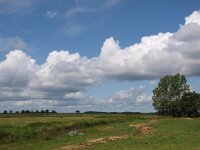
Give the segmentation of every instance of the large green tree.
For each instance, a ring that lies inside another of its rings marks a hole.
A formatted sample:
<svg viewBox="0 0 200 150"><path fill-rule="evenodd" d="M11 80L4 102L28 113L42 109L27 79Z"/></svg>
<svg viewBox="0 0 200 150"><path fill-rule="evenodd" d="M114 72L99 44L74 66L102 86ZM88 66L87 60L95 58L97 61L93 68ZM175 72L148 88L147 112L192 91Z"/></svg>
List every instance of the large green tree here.
<svg viewBox="0 0 200 150"><path fill-rule="evenodd" d="M153 104L154 108L158 111L159 114L167 115L180 116L182 113L181 100L184 94L188 92L189 92L189 85L187 85L187 81L185 76L183 75L177 74L175 75L168 75L160 79L160 81L158 85L153 91L153 95L152 100L153 98Z"/></svg>

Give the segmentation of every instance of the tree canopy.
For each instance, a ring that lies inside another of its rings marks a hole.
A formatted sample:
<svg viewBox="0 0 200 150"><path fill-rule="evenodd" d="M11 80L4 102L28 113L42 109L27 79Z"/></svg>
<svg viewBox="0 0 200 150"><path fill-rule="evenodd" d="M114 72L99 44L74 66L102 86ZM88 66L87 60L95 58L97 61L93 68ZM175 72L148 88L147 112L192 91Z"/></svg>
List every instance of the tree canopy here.
<svg viewBox="0 0 200 150"><path fill-rule="evenodd" d="M189 86L187 83L186 77L183 75L178 74L174 75L168 75L160 79L160 81L158 85L153 91L153 95L152 100L153 98L153 104L154 108L158 111L159 114L164 115L180 116L185 115L191 116L192 115L198 115L199 105L199 99L200 95L194 92L190 92Z"/></svg>

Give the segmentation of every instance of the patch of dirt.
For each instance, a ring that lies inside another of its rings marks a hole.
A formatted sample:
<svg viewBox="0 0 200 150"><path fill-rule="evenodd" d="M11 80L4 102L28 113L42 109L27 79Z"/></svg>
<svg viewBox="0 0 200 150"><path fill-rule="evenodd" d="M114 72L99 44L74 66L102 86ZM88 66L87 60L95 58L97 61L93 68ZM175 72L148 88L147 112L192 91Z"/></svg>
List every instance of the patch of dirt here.
<svg viewBox="0 0 200 150"><path fill-rule="evenodd" d="M133 127L134 127L138 129L140 133L145 134L149 133L154 131L152 127L149 126L149 124L131 124L128 126Z"/></svg>
<svg viewBox="0 0 200 150"><path fill-rule="evenodd" d="M98 144L110 142L122 139L125 139L129 137L126 135L122 135L124 136L111 136L103 137L95 139L89 140L78 145L73 145L62 147L56 150L81 150L79 149L90 147L96 144Z"/></svg>

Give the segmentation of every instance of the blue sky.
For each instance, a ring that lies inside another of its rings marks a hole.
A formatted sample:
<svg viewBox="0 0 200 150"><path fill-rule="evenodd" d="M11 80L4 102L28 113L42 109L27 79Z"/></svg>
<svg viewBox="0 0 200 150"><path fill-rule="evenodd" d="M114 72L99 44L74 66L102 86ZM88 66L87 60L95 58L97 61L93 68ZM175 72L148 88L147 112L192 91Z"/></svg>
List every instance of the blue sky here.
<svg viewBox="0 0 200 150"><path fill-rule="evenodd" d="M152 1L146 0L49 0L0 0L0 87L1 91L0 106L0 110L9 109L17 110L26 109L53 109L64 112L73 112L77 109L83 111L87 110L110 111L140 111L147 112L154 111L151 105L151 101L152 91L157 85L159 78L167 74L174 74L179 72L187 75L191 89L200 92L198 85L199 81L199 62L200 50L198 46L200 39L199 35L200 29L199 12L200 2L195 0L190 1L186 0L181 1L177 0L170 1L164 0L156 0Z"/></svg>

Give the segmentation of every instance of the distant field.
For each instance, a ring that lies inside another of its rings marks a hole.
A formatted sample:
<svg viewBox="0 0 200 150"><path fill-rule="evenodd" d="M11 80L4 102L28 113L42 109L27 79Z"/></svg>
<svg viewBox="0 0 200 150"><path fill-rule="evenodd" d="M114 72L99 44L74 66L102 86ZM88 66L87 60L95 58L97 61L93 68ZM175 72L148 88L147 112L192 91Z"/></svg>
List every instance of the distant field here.
<svg viewBox="0 0 200 150"><path fill-rule="evenodd" d="M139 150L153 150L157 149L168 150L200 150L200 118L180 118L162 117L151 115L135 115L131 114L127 115L123 114L71 114L27 115L12 115L0 115L0 150L58 150L87 149L96 150L109 149L130 150L134 149Z"/></svg>

